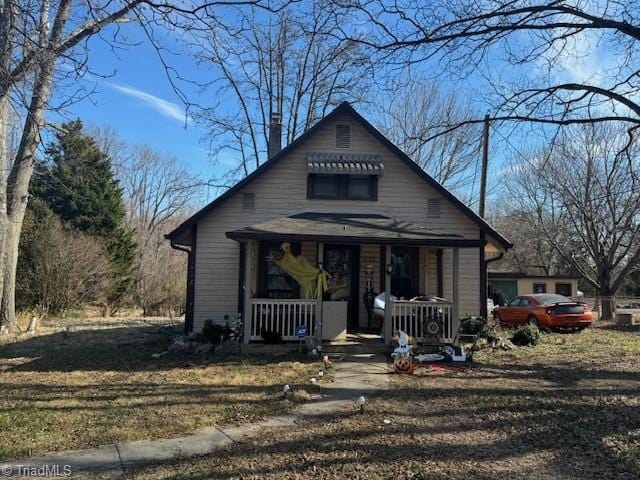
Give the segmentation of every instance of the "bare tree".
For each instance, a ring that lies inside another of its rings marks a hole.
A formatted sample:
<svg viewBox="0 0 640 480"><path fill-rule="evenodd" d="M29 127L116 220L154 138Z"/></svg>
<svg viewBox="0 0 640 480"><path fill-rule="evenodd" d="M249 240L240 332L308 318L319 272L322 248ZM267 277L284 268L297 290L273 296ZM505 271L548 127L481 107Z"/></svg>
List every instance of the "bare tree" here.
<svg viewBox="0 0 640 480"><path fill-rule="evenodd" d="M474 113L470 107L464 106L462 100L453 93L443 93L438 85L422 80L414 80L395 95L390 96L390 102L381 105L382 109L380 124L382 131L423 169L442 184L453 190L461 192L473 183L476 163L479 157L479 152L481 133L479 128L473 125L465 125L458 129L447 132L434 138L441 125L450 125L462 123L472 118Z"/></svg>
<svg viewBox="0 0 640 480"><path fill-rule="evenodd" d="M576 126L564 131L557 141L557 147L523 163L509 186L510 197L518 208L535 216L537 229L569 265L597 290L602 300L602 318L611 319L615 309L614 296L629 274L640 267L640 145L637 140L621 152L628 141L624 126L610 123Z"/></svg>
<svg viewBox="0 0 640 480"><path fill-rule="evenodd" d="M490 0L483 2L472 0L436 0L430 3L419 0L365 0L350 2L334 0L336 15L350 15L353 21L336 36L359 42L371 48L379 60L405 67L431 60L458 76L478 71L490 78L495 90L493 116L494 120L515 120L562 126L574 124L624 121L631 135L640 127L640 104L637 99L640 88L640 7L635 0L594 2L589 0L539 2L531 0ZM567 67L598 48L606 52L610 64L589 75L575 77L567 74ZM499 82L493 74L497 65L510 67L509 82ZM444 131L458 126L443 126ZM470 120L479 124L481 119ZM363 34L363 24L368 27Z"/></svg>
<svg viewBox="0 0 640 480"><path fill-rule="evenodd" d="M201 195L204 185L203 181L186 170L175 157L161 154L146 146L130 146L111 135L107 135L107 140L99 142L105 145L107 141L113 146L112 151L115 166L115 172L123 189L127 208L126 226L135 232L138 256L136 269L134 299L144 310L145 315L167 313L173 314L177 307L183 305L185 270L185 256L171 248L162 235L176 226L186 210L190 208Z"/></svg>
<svg viewBox="0 0 640 480"><path fill-rule="evenodd" d="M208 139L212 153L219 160L231 156L233 164L226 175L216 181L217 186L226 187L245 176L266 160L270 121L273 114L281 114L285 142L289 143L323 116L334 106L345 100L357 102L365 99L368 83L362 49L352 42L342 42L328 35L341 21L333 17L322 2L295 3L295 8L284 9L276 15L266 18L254 9L242 13L236 22L237 30L216 30L207 35L196 35L194 40L198 58L202 66L211 66L217 77L206 86L211 98L217 98L226 108L216 105L202 109L197 118L208 128Z"/></svg>
<svg viewBox="0 0 640 480"><path fill-rule="evenodd" d="M505 254L503 259L491 266L504 271L524 272L529 274L554 275L571 273L573 267L563 260L545 234L539 231L537 215L528 211L523 211L516 208L509 208L509 204L515 203L508 197L499 199L499 203L504 207L490 215L490 222L500 231L509 232L509 238L515 246ZM549 233L553 232L550 228Z"/></svg>
<svg viewBox="0 0 640 480"><path fill-rule="evenodd" d="M50 103L53 89L63 106L77 98L76 80L87 72L89 50L87 41L110 26L110 42L118 43L121 23L138 23L153 41L152 29L166 25L174 28L209 30L218 23L218 11L222 6L261 5L259 0L230 2L218 1L184 4L150 0L127 0L96 2L73 2L69 0L23 2L16 0L4 0L0 5L0 158L6 159L9 151L8 133L10 109L24 113L24 122L15 155L0 168L0 282L2 297L0 303L0 329L17 329L15 313L15 282L19 240L28 197L28 187L33 171L36 151L41 142L41 130L45 122L45 113L55 107ZM264 9L278 8L266 2Z"/></svg>

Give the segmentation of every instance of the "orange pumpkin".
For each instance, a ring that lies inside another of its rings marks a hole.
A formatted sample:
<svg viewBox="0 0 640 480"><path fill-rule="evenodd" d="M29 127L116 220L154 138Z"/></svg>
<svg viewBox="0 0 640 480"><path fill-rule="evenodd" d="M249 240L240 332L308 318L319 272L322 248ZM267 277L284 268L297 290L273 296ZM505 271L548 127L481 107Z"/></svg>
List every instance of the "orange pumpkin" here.
<svg viewBox="0 0 640 480"><path fill-rule="evenodd" d="M405 374L413 374L415 369L415 365L411 356L407 354L402 355L398 355L394 360L394 368L396 373Z"/></svg>

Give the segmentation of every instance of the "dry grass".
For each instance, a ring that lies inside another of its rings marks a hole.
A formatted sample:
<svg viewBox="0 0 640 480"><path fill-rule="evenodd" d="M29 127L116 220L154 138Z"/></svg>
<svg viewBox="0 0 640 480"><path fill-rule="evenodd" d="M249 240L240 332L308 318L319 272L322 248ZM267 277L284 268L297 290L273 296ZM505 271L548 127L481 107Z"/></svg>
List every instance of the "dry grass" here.
<svg viewBox="0 0 640 480"><path fill-rule="evenodd" d="M366 414L359 415L350 410L318 419L296 429L282 429L243 445L235 445L222 452L194 460L152 467L130 473L133 479L221 479L252 478L295 479L312 478L335 479L447 479L470 478L484 480L499 478L520 479L637 479L640 475L640 333L637 329L619 330L608 324L579 334L548 334L539 346L506 352L480 353L472 369L457 373L434 373L421 368L415 376L393 376L391 390L380 393L368 403Z"/></svg>
<svg viewBox="0 0 640 480"><path fill-rule="evenodd" d="M174 436L219 423L243 422L286 411L305 397L304 388L293 389L298 395L284 401L280 394L283 383L308 384L309 373L316 370L317 364L275 357L218 359L210 356L167 356L154 360L150 355L165 349L172 335L177 333L176 327L140 326L134 327L64 332L18 341L0 346L0 461L49 451L82 448L120 441Z"/></svg>

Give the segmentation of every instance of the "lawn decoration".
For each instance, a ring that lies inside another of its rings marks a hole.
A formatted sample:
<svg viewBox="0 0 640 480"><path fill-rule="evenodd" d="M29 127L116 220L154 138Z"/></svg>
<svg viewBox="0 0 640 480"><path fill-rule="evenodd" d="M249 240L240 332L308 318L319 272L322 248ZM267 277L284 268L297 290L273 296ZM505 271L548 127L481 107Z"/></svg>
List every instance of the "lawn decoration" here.
<svg viewBox="0 0 640 480"><path fill-rule="evenodd" d="M327 281L329 274L324 269L312 266L303 255L295 257L291 251L291 245L286 242L281 245L281 250L283 251L283 255L279 257L275 257L271 255L267 256L267 261L272 261L281 269L293 278L301 287L305 298L322 298L323 292L327 290L328 286Z"/></svg>
<svg viewBox="0 0 640 480"><path fill-rule="evenodd" d="M397 355L394 360L394 368L396 373L405 374L413 374L415 369L415 365L412 356L408 353Z"/></svg>
<svg viewBox="0 0 640 480"><path fill-rule="evenodd" d="M416 359L419 363L430 362L437 362L441 361L445 359L445 355L438 354L432 353L434 354L424 354L418 355L417 354Z"/></svg>
<svg viewBox="0 0 640 480"><path fill-rule="evenodd" d="M356 402L359 408L359 412L362 413L364 412L364 407L367 401L365 396L360 396L357 400L357 402Z"/></svg>
<svg viewBox="0 0 640 480"><path fill-rule="evenodd" d="M394 349L392 356L394 359L394 369L397 373L406 374L413 374L415 367L412 356L412 346L410 343L410 339L406 332L399 330L398 341L398 347Z"/></svg>
<svg viewBox="0 0 640 480"><path fill-rule="evenodd" d="M397 339L398 343L398 347L394 349L393 353L399 355L409 353L411 353L412 348L413 348L410 342L410 336L405 332L399 329Z"/></svg>
<svg viewBox="0 0 640 480"><path fill-rule="evenodd" d="M286 398L288 391L289 393L291 389L290 385L286 384L283 388L283 396Z"/></svg>

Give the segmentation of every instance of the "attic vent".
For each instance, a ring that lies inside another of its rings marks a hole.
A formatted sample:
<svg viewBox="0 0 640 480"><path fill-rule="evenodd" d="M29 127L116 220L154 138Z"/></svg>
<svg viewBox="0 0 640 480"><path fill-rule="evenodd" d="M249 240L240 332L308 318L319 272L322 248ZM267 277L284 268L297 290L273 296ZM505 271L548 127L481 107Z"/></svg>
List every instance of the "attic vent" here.
<svg viewBox="0 0 640 480"><path fill-rule="evenodd" d="M351 125L347 124L336 124L336 148L351 148Z"/></svg>
<svg viewBox="0 0 640 480"><path fill-rule="evenodd" d="M243 211L254 211L256 208L256 202L255 193L243 193L242 196L242 207Z"/></svg>
<svg viewBox="0 0 640 480"><path fill-rule="evenodd" d="M429 198L427 204L427 217L434 218L439 218L441 215L441 202L439 198Z"/></svg>

